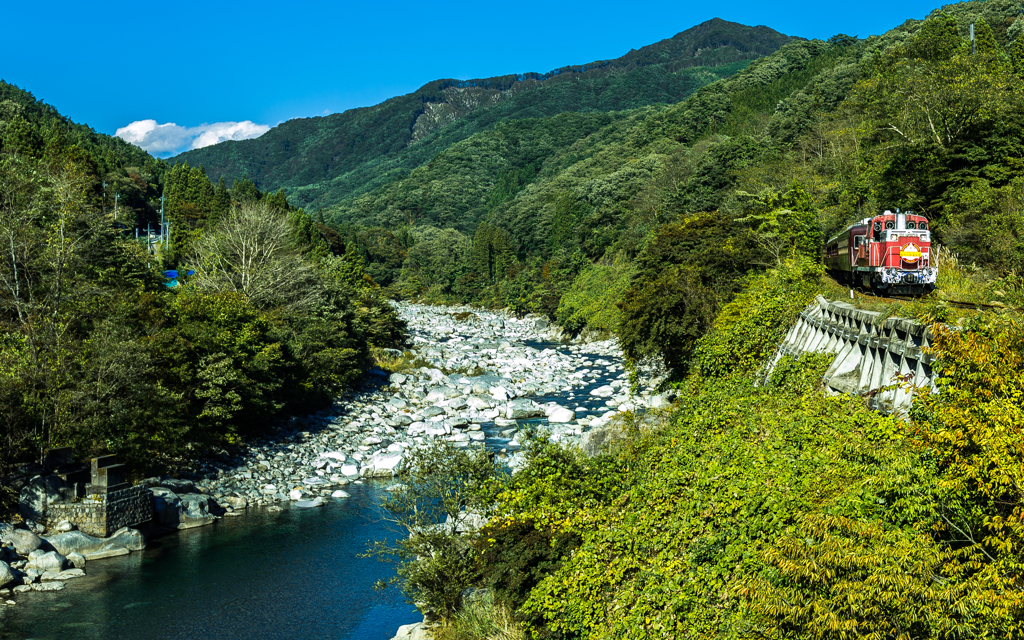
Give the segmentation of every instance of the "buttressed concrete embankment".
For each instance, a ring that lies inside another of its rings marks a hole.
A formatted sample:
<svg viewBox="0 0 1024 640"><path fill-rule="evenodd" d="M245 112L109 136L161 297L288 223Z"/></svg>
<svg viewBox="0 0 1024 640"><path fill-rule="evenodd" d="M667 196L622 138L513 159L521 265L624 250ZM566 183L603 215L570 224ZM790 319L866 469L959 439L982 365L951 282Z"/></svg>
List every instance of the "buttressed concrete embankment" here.
<svg viewBox="0 0 1024 640"><path fill-rule="evenodd" d="M881 313L862 310L844 302L829 301L819 296L800 315L796 323L791 327L772 362L772 367L784 356L815 352L834 353L835 358L823 377L825 384L835 392L868 396L871 408L888 413L906 413L916 392L926 388L929 392L935 388L931 364L934 358L924 350L930 345L930 331L925 325L902 318L884 318Z"/></svg>

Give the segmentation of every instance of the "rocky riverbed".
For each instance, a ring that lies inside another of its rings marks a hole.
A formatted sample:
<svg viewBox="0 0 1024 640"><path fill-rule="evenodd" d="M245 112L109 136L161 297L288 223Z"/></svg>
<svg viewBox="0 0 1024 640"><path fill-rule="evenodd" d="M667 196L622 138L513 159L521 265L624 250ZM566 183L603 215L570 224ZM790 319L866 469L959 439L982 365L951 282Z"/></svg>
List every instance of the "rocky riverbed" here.
<svg viewBox="0 0 1024 640"><path fill-rule="evenodd" d="M471 309L399 304L401 315L409 324L413 366L398 373L375 372L369 388L338 398L330 410L294 419L288 432L273 440L254 442L243 456L227 462L211 464L195 482L197 490L230 507L288 502L299 508L314 507L331 497L344 498L344 485L368 477L391 477L402 471L405 452L431 438L442 438L462 446L491 446L515 465L519 431L527 425L544 425L552 440L579 445L585 432L608 422L616 413L665 405L664 397L650 394L650 380L636 396L631 394L620 351L614 340L562 346L547 342L551 332L545 321Z"/></svg>
<svg viewBox="0 0 1024 640"><path fill-rule="evenodd" d="M364 387L337 398L331 407L316 414L294 417L271 438L252 441L232 458L224 457L204 463L187 478L152 478L145 481L154 493L155 520L166 528L192 528L242 514L249 507L310 509L349 497L344 487L368 478L390 478L402 472L406 451L436 437L464 447L487 446L517 467L518 436L527 425L545 429L552 440L585 448L596 446L596 434L618 413L665 405L666 399L649 391L659 380L645 380L639 393L631 394L620 351L614 339L575 344L554 343L559 334L545 320L465 308L398 304L398 309L410 327L410 351L392 354L406 364L396 373L373 370ZM39 537L26 530L0 526L6 563L0 562L1 601L14 605L13 592L58 589L62 580L80 576L88 555L80 545L97 546L78 531ZM77 536L78 550L61 543L61 537ZM101 558L107 546L89 550ZM135 539L126 548L142 548Z"/></svg>

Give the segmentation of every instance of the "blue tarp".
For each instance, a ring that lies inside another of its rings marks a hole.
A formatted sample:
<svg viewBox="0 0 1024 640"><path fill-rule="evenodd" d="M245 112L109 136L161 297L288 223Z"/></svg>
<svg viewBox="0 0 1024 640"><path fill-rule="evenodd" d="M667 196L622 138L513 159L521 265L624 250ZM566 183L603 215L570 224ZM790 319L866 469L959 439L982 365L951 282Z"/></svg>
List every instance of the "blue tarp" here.
<svg viewBox="0 0 1024 640"><path fill-rule="evenodd" d="M168 287L174 287L178 285L177 279L180 273L176 270L167 270L162 272L163 277L167 280L164 284ZM187 270L184 275L189 276L195 274L194 270Z"/></svg>

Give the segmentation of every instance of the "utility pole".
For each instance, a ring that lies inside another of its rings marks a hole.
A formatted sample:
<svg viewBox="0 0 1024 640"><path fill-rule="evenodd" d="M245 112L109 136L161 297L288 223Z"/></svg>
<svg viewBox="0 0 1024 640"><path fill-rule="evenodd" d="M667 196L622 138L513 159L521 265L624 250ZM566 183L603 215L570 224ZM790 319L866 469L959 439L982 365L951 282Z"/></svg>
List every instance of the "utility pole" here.
<svg viewBox="0 0 1024 640"><path fill-rule="evenodd" d="M106 189L107 183L103 180L102 186L103 190L102 203L103 213L105 213L105 207Z"/></svg>
<svg viewBox="0 0 1024 640"><path fill-rule="evenodd" d="M971 54L974 55L976 51L975 34L975 24L971 22L970 27L970 36L971 50Z"/></svg>
<svg viewBox="0 0 1024 640"><path fill-rule="evenodd" d="M114 220L117 220L119 194L115 192L115 199L114 216Z"/></svg>
<svg viewBox="0 0 1024 640"><path fill-rule="evenodd" d="M164 205L165 197L162 192L161 198L161 202L160 217L161 215L160 227L162 238L165 251L167 248L167 236L164 218Z"/></svg>

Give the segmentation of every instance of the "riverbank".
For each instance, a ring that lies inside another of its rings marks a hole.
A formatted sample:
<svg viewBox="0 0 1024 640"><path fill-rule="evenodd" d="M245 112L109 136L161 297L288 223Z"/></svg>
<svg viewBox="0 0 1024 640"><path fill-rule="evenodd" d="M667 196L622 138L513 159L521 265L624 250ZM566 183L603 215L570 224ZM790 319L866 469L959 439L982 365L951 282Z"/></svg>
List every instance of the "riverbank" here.
<svg viewBox="0 0 1024 640"><path fill-rule="evenodd" d="M314 414L294 417L274 437L251 442L233 458L207 461L186 478L145 480L165 507L184 500L202 525L251 510L312 509L347 500L353 484L369 478L389 478L403 470L404 452L431 438L444 438L460 446L487 446L516 466L517 434L528 426L544 425L553 440L579 446L586 432L607 422L614 414L665 402L645 389L631 396L619 349L613 340L571 345L550 344L551 330L546 321L466 308L398 304L398 311L408 323L412 348L400 358L404 369L391 375L378 370L361 389L338 398L330 409ZM158 511L157 518L177 517L165 509ZM200 509L195 498L206 499Z"/></svg>
<svg viewBox="0 0 1024 640"><path fill-rule="evenodd" d="M614 340L557 348L546 341L547 323L467 308L398 304L400 315L408 322L412 347L404 359L414 365L398 373L375 372L364 389L339 397L329 411L292 418L290 426L273 438L251 443L243 454L228 462L213 462L191 479L197 490L220 501L266 506L290 501L303 508L317 507L330 497L344 497L344 486L367 477L392 477L402 471L405 451L431 438L443 438L462 446L491 446L515 466L516 436L526 424L546 424L553 440L578 445L585 430L604 424L616 413L664 403L646 388L631 395L619 348Z"/></svg>

